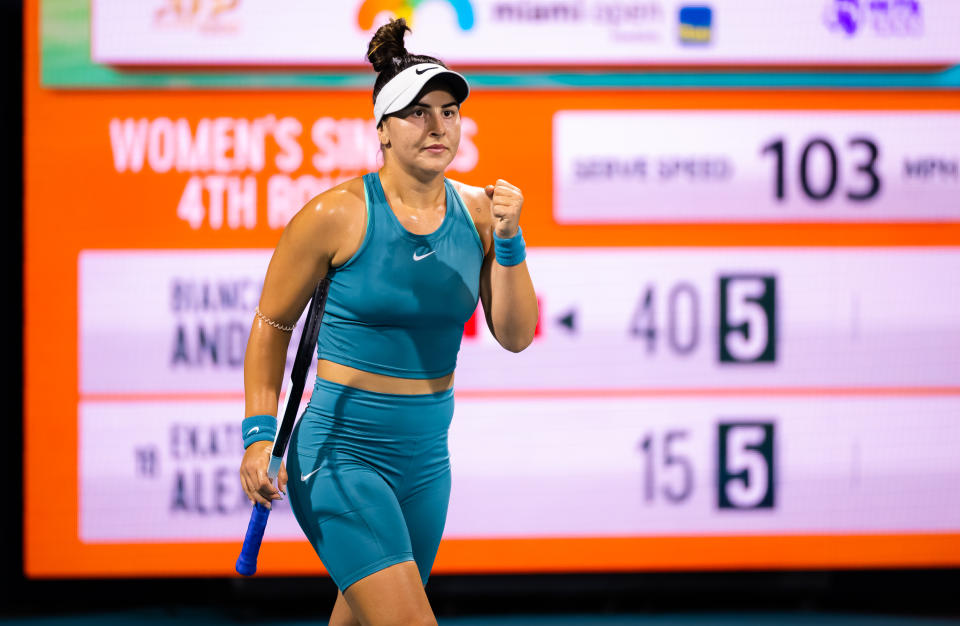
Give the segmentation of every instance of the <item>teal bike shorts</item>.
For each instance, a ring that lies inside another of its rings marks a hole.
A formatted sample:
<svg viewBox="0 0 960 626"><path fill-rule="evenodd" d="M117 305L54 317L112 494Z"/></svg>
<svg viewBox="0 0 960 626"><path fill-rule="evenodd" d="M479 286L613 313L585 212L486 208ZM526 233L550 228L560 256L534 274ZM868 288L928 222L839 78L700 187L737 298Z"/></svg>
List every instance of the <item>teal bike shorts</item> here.
<svg viewBox="0 0 960 626"><path fill-rule="evenodd" d="M454 409L453 389L431 394L404 395L366 391L317 378L311 400L292 432L287 461L289 501L296 518L338 588L343 591L358 580L384 568L405 561L415 561L424 586L432 568L445 523L451 483L447 436Z"/></svg>

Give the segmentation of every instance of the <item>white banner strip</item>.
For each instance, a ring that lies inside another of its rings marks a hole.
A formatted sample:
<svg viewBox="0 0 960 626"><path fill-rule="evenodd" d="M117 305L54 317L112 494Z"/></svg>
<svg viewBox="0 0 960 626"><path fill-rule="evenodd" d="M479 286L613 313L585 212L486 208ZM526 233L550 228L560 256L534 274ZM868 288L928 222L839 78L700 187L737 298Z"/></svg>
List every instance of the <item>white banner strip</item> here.
<svg viewBox="0 0 960 626"><path fill-rule="evenodd" d="M364 57L374 29L395 14L403 14L414 28L406 46L413 52L441 57L449 63L475 66L760 65L950 65L960 61L960 6L952 0L884 0L858 3L839 0L721 0L692 4L679 0L577 0L561 2L486 0L453 0L430 2L368 0L353 2L318 2L314 0L285 0L282 12L270 0L200 0L188 3L171 0L92 0L92 57L96 63L166 65L284 65L299 64L368 67Z"/></svg>

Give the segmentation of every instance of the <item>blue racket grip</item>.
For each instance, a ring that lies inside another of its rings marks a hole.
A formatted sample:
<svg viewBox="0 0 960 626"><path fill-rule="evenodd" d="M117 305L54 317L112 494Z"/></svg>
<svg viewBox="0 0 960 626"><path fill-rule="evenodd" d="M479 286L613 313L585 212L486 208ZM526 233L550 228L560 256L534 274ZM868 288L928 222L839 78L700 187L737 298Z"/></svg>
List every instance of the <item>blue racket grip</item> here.
<svg viewBox="0 0 960 626"><path fill-rule="evenodd" d="M236 570L240 575L249 576L255 574L258 555L270 510L260 503L256 503L253 508L241 551L236 563Z"/></svg>

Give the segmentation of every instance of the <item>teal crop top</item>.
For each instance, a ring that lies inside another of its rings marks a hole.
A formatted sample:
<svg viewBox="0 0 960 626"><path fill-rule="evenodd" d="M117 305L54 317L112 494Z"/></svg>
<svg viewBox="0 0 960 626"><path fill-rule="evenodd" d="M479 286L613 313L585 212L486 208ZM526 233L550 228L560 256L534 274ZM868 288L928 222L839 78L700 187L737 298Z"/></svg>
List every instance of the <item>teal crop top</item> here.
<svg viewBox="0 0 960 626"><path fill-rule="evenodd" d="M367 223L363 241L352 257L342 265L333 269L324 313L318 336L317 357L365 371L397 377L424 379L444 376L454 370L465 324L476 310L479 294L479 279L483 258L483 247L471 216L451 182L445 179L446 209L442 224L431 234L417 236L404 228L388 204L377 171L363 176L367 214Z"/></svg>

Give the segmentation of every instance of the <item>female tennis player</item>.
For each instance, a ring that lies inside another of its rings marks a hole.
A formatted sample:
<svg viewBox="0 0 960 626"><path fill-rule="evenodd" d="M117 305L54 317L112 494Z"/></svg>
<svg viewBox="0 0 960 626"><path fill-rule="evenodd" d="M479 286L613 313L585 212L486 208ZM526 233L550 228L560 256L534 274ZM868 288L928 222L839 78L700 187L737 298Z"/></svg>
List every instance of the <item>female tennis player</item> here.
<svg viewBox="0 0 960 626"><path fill-rule="evenodd" d="M409 54L404 47L405 21L399 18L380 28L370 42L367 56L378 74L373 91L374 115L383 155L382 169L339 185L310 200L285 228L269 265L245 356L246 417L243 427L246 449L240 472L247 497L268 506L289 486L291 506L299 523L339 590L329 624L370 626L437 624L424 590L444 528L450 488L447 434L454 408L453 378L464 325L482 299L487 324L501 346L518 353L531 343L538 318L537 300L527 268L519 221L523 200L520 189L502 179L481 189L446 179L444 173L456 154L460 138L460 106L470 91L465 78L434 58ZM317 377L311 401L292 433L287 462L275 489L266 476L289 334L319 281L330 272L331 282L318 339Z"/></svg>

